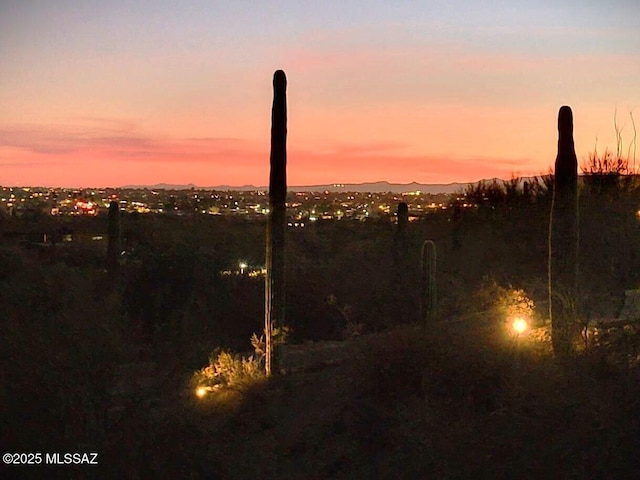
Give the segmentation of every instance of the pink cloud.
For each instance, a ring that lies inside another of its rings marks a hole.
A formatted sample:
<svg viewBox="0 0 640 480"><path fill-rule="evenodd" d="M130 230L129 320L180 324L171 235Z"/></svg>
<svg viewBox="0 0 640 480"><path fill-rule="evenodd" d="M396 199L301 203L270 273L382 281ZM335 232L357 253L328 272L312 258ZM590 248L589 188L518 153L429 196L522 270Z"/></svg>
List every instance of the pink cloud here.
<svg viewBox="0 0 640 480"><path fill-rule="evenodd" d="M241 185L245 184L266 185L268 178L269 143L235 138L191 138L173 139L114 135L108 136L67 135L68 131L56 131L49 128L40 130L33 127L27 130L0 131L0 161L9 177L20 178L20 172L29 171L30 184L88 186L118 185L132 183L194 183L205 186L219 184ZM449 155L439 156L406 153L406 144L376 141L372 142L326 144L319 148L290 144L288 155L288 181L290 185L322 183L373 181L383 179L396 182L416 181L425 182L448 182L462 179L468 181L493 176L508 178L519 165L527 162L474 157L460 158ZM13 133L12 141L7 141L7 133Z"/></svg>
<svg viewBox="0 0 640 480"><path fill-rule="evenodd" d="M107 132L78 127L29 125L20 127L0 128L0 148L11 149L40 155L71 156L88 155L94 158L108 157L128 159L132 158L147 159L154 161L173 161L178 157L191 159L191 161L204 160L208 157L222 157L226 155L236 157L245 155L250 159L255 157L252 151L252 141L230 138L188 138L180 139L135 135L125 135L120 132Z"/></svg>

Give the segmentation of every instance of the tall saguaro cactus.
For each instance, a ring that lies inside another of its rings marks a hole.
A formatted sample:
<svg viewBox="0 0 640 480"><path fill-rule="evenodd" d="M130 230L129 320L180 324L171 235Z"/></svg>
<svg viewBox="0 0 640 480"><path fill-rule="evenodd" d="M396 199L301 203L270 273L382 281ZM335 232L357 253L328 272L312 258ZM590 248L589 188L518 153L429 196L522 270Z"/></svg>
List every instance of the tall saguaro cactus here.
<svg viewBox="0 0 640 480"><path fill-rule="evenodd" d="M272 112L269 195L270 208L266 236L266 267L267 271L265 289L265 327L266 349L265 369L267 375L279 370L279 355L274 337L274 331L282 332L285 314L285 259L284 255L285 239L287 182L286 183L286 159L287 115L286 92L287 81L285 74L281 69L274 73L273 80L273 87L274 91Z"/></svg>
<svg viewBox="0 0 640 480"><path fill-rule="evenodd" d="M112 200L109 205L108 216L108 234L107 257L107 271L113 275L118 268L120 251L120 218L119 205L117 201Z"/></svg>
<svg viewBox="0 0 640 480"><path fill-rule="evenodd" d="M555 354L561 357L571 353L577 328L578 253L579 241L577 172L577 158L575 153L573 135L573 118L571 108L563 105L558 112L558 150L556 159L549 232L549 262L548 266L549 286L549 305L552 328L552 344Z"/></svg>

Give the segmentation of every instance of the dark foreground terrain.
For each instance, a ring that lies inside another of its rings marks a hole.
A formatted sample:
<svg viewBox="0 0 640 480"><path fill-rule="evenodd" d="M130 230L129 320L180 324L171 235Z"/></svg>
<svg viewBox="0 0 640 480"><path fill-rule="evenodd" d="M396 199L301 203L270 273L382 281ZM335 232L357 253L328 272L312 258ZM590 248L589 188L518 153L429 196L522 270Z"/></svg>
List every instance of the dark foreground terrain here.
<svg viewBox="0 0 640 480"><path fill-rule="evenodd" d="M599 348L561 364L552 359L544 327L518 340L506 336L501 324L489 323L436 325L425 331L412 325L337 343L307 345L296 348L294 372L266 382L259 382L197 398L180 375L148 382L145 396L109 429L80 449L99 452L100 466L78 467L12 467L4 471L27 478L132 478L193 478L246 479L260 477L309 479L354 478L632 478L640 465L636 443L640 430L640 384L637 370L605 357ZM334 352L323 356L323 348Z"/></svg>
<svg viewBox="0 0 640 480"><path fill-rule="evenodd" d="M98 453L98 465L3 465L0 478L198 478L240 479L262 477L302 479L365 478L634 478L640 464L636 440L640 437L639 330L634 326L588 338L570 359L560 362L551 356L548 331L547 276L549 192L541 189L532 197L514 189L510 195L482 184L466 198L475 204L460 211L453 207L409 223L402 233L391 216L368 222L329 221L287 231L287 320L290 330L284 356L286 374L267 381L254 378L197 398L194 373L202 370L212 352L251 350L250 335L261 331L264 319L264 277L248 275L264 264L264 223L204 217L130 216L122 217L123 254L118 272L105 271L105 244L91 240L106 230L106 218L80 219L61 227L52 219L0 218L0 445L3 453ZM640 190L636 182L626 190L581 193L580 318L585 324L601 317L617 317L626 290L640 287L640 220ZM437 308L427 328L416 327L419 308L420 248L427 238L437 245ZM15 239L60 227L73 232L74 242L54 245ZM532 329L518 338L509 332L507 319L512 312L526 313Z"/></svg>

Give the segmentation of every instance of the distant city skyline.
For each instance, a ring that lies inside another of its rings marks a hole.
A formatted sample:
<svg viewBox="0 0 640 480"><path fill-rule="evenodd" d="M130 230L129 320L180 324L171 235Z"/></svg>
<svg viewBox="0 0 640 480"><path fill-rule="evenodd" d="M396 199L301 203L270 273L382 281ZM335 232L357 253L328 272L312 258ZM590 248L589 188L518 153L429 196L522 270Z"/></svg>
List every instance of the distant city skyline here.
<svg viewBox="0 0 640 480"><path fill-rule="evenodd" d="M288 142L288 185L376 182L438 184L544 174L554 163L557 137L556 120L560 105L573 107L576 151L580 162L596 147L616 150L615 113L626 153L633 139L632 116L640 126L640 3L633 0L602 2L591 0L507 0L435 2L365 0L316 2L274 1L209 2L190 0L176 4L163 0L26 2L10 0L0 4L0 186L115 187L134 184L265 185L268 181L270 118L273 71L283 68L288 76L289 133Z"/></svg>

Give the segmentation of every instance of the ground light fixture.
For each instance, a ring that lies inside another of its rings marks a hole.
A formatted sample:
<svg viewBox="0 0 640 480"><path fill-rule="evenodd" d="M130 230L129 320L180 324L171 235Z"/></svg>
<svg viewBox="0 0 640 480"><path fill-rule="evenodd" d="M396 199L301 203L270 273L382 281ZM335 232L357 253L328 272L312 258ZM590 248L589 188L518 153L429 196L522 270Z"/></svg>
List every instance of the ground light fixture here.
<svg viewBox="0 0 640 480"><path fill-rule="evenodd" d="M202 398L206 396L209 393L214 390L212 387L202 386L203 385L199 386L195 389L195 393L198 398Z"/></svg>
<svg viewBox="0 0 640 480"><path fill-rule="evenodd" d="M524 333L528 328L528 324L525 318L521 317L515 317L511 323L511 327L514 333L519 336L520 335Z"/></svg>

